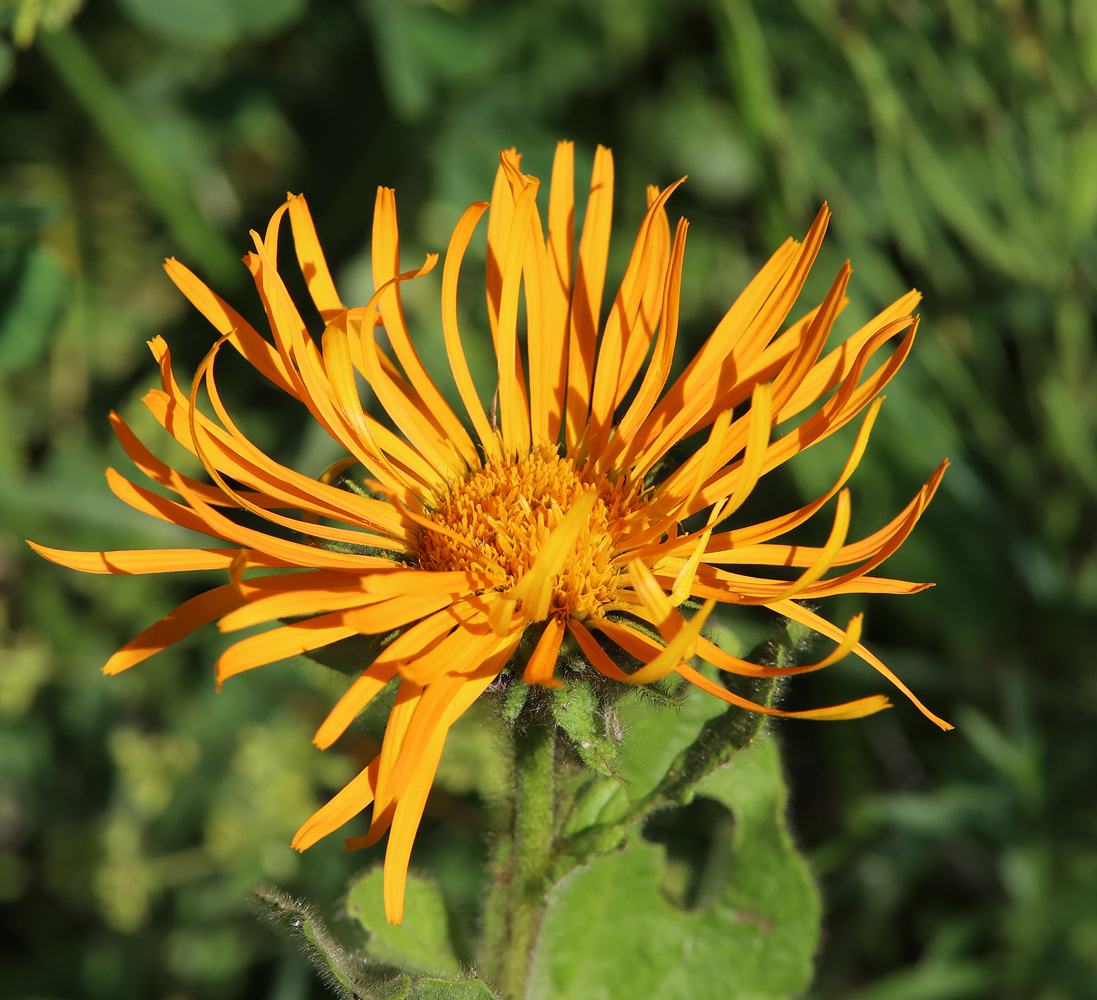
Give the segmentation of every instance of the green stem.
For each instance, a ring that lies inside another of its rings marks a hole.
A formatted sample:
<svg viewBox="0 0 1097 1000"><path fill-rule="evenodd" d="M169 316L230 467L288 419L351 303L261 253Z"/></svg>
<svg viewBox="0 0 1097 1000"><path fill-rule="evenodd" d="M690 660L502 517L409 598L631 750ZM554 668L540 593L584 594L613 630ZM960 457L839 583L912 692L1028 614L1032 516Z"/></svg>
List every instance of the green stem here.
<svg viewBox="0 0 1097 1000"><path fill-rule="evenodd" d="M485 925L486 958L493 974L494 985L508 998L519 1000L525 995L531 957L544 912L549 872L554 855L557 827L556 816L555 759L556 743L555 724L547 713L528 713L513 730L514 789L508 830L496 848L494 880L486 908Z"/></svg>
<svg viewBox="0 0 1097 1000"><path fill-rule="evenodd" d="M753 740L764 724L764 715L733 706L721 714L707 721L693 742L676 757L660 782L647 794L635 800L624 799L622 806L612 810L609 819L586 828L558 844L549 878L558 879L575 867L588 862L594 857L611 852L622 844L629 828L663 805L686 805L692 798L696 787L704 778L723 765ZM770 705L776 692L776 682L771 679L751 680L736 679L741 690L737 692L761 704ZM781 648L775 661L783 666L791 665L793 659Z"/></svg>

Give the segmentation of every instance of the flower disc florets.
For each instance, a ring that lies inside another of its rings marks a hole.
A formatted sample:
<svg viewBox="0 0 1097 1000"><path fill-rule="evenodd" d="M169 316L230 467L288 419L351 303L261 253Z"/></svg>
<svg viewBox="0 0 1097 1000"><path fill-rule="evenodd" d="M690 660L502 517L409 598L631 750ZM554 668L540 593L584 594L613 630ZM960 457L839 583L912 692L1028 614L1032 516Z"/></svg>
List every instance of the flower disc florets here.
<svg viewBox="0 0 1097 1000"><path fill-rule="evenodd" d="M651 510L645 507L640 490L624 477L614 479L578 466L573 459L546 449L534 452L520 460L493 465L475 471L445 495L431 517L458 536L425 530L420 541L419 565L426 570L473 570L503 575L508 589L530 571L550 536L580 496L589 491L597 494L593 508L579 535L573 554L553 579L548 614L588 619L614 601L624 567L615 564L615 540L622 535L626 523Z"/></svg>

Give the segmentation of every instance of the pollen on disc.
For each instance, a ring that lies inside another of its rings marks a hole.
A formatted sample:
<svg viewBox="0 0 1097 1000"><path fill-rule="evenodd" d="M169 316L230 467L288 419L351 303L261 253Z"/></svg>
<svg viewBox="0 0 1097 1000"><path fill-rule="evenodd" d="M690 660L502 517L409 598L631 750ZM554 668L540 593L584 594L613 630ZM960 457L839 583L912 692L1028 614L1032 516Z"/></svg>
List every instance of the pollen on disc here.
<svg viewBox="0 0 1097 1000"><path fill-rule="evenodd" d="M431 517L460 536L460 542L445 534L424 530L420 543L420 566L433 570L479 570L502 574L510 587L529 570L552 532L581 494L592 490L598 493L594 508L577 541L574 553L554 579L549 613L585 618L616 599L621 568L614 565L617 542L628 526L635 531L635 516L647 510L638 490L622 479L613 480L600 473L588 475L570 458L551 453L536 452L518 461L488 466L473 473L444 496Z"/></svg>

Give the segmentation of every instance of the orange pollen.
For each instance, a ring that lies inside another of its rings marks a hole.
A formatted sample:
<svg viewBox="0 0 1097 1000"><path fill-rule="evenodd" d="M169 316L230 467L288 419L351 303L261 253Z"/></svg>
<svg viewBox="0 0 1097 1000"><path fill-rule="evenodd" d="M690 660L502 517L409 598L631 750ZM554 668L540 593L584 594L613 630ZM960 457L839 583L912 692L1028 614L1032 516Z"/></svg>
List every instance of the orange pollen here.
<svg viewBox="0 0 1097 1000"><path fill-rule="evenodd" d="M498 589L507 590L529 571L554 529L580 495L594 490L598 496L586 525L581 530L572 554L554 578L548 613L586 619L615 601L622 568L614 566L615 544L628 527L635 531L637 513L647 507L638 489L623 477L616 481L576 466L573 460L550 451L537 451L518 461L484 468L475 472L445 495L431 517L456 533L463 542L429 530L423 532L419 552L420 565L427 570L475 570L502 574L508 582Z"/></svg>

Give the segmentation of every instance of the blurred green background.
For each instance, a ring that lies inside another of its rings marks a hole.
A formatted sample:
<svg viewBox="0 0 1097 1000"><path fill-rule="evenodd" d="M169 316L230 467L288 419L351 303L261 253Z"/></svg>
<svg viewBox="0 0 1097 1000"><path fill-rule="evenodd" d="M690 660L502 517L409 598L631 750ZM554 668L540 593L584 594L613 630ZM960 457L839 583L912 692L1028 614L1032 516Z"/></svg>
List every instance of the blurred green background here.
<svg viewBox="0 0 1097 1000"><path fill-rule="evenodd" d="M599 141L613 148L618 174L614 261L619 269L643 207L644 185L689 176L670 209L691 219L683 309L683 359L785 235L802 235L824 198L836 215L803 308L819 300L846 256L855 268L844 332L913 285L924 292L921 332L853 482L854 528L868 533L893 516L945 455L954 464L913 538L886 569L939 585L915 598L831 601L822 611L836 621L864 606L870 643L957 732L942 735L907 705L858 723L777 725L793 789L793 823L825 889L827 928L811 998L871 1000L1071 1000L1097 996L1097 684L1093 665L1097 595L1097 376L1093 324L1097 263L1097 5L1091 0L798 0L564 0L515 5L497 0L96 0L0 2L0 812L0 968L6 996L25 998L323 997L307 966L246 912L246 891L268 881L337 909L349 875L370 861L326 842L299 857L287 845L299 822L373 752L364 733L324 756L308 743L341 682L314 665L280 664L232 681L215 696L211 665L224 642L213 629L112 681L97 670L114 649L204 584L201 580L90 577L33 558L22 538L84 549L176 544L183 535L132 513L106 489L103 466L128 467L105 418L116 407L168 458L138 399L158 380L143 341L163 333L182 372L193 371L213 336L158 268L176 254L252 318L259 306L239 258L288 190L306 192L345 299L367 297L369 222L377 184L398 188L407 267L444 244L463 206L489 194L499 148L518 145L527 170L546 178L557 139L574 138L582 170ZM474 739L459 747L431 804L413 863L441 879L461 920L473 913L484 823ZM320 473L330 448L257 379L231 388L259 443L290 464ZM849 436L794 461L763 498L784 508L830 484ZM787 703L801 708L884 690L863 664L846 663L793 685ZM439 334L427 291L407 295L415 329L429 344Z"/></svg>

